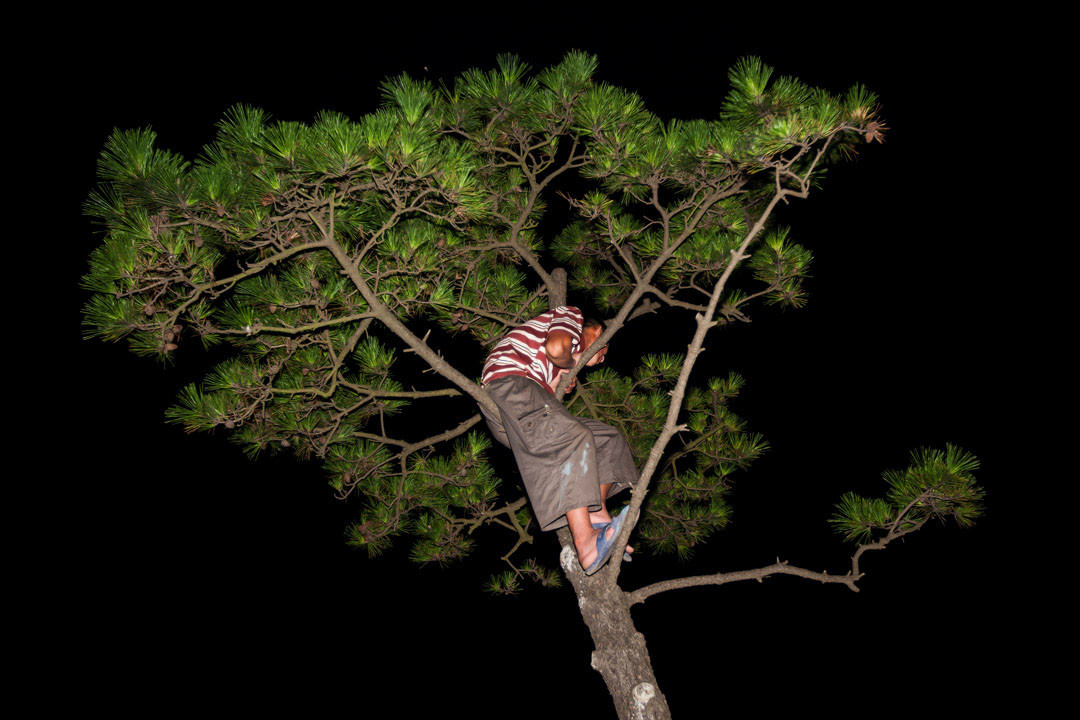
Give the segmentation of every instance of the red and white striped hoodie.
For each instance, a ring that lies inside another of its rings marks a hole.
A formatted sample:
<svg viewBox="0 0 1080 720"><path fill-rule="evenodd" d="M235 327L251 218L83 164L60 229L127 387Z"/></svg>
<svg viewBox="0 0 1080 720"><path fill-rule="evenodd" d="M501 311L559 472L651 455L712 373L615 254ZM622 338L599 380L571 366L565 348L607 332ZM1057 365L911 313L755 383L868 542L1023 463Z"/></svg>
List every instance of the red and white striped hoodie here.
<svg viewBox="0 0 1080 720"><path fill-rule="evenodd" d="M481 383L485 385L496 379L512 375L521 375L536 381L553 394L550 385L560 370L549 361L546 354L545 343L551 330L564 330L572 336L572 352L579 352L582 336L584 317L577 307L559 306L513 329L497 344L488 357L483 367Z"/></svg>

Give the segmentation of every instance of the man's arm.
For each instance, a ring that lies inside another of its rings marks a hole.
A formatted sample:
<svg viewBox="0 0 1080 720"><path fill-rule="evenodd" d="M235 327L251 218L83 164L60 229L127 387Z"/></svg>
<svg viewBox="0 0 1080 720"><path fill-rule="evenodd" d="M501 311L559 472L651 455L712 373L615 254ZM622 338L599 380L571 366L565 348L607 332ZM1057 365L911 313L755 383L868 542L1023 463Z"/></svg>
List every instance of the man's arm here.
<svg viewBox="0 0 1080 720"><path fill-rule="evenodd" d="M558 368L569 369L573 367L577 360L572 353L574 337L568 332L561 330L551 330L545 342L545 350L548 360Z"/></svg>

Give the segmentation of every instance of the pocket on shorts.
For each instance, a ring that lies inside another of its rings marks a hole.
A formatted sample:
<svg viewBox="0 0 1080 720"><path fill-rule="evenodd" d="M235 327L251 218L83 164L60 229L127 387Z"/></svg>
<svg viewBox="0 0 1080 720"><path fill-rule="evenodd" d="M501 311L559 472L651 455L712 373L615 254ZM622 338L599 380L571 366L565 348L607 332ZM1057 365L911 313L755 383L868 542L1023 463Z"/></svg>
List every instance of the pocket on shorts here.
<svg viewBox="0 0 1080 720"><path fill-rule="evenodd" d="M556 420L555 415L551 408L545 406L529 412L518 418L518 428L529 451L535 452L549 445L555 437Z"/></svg>

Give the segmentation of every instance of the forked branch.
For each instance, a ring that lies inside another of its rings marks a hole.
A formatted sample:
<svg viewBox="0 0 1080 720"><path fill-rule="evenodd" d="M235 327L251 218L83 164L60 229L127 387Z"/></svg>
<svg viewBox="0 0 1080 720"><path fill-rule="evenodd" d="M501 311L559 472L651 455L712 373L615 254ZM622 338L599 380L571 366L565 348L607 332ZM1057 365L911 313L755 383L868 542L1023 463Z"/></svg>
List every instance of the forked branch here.
<svg viewBox="0 0 1080 720"><path fill-rule="evenodd" d="M871 543L861 544L851 557L851 569L844 575L829 575L827 571L818 572L792 566L778 558L775 564L755 569L672 579L652 584L626 594L631 607L656 594L671 590L709 585L719 585L746 580L762 581L767 577L778 574L794 575L823 583L843 584L854 592L860 592L857 583L865 574L860 571L859 562L865 552L884 548L891 542L921 528L926 522L925 518L917 521L907 520L911 524L906 527L904 521L910 511L929 495L929 491L913 500L897 514L886 535Z"/></svg>

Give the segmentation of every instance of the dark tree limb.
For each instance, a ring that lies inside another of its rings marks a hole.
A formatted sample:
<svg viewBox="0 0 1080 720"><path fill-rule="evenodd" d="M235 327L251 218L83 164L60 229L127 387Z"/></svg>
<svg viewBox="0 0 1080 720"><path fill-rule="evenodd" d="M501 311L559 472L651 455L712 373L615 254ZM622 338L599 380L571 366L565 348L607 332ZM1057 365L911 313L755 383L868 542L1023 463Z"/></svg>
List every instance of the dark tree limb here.
<svg viewBox="0 0 1080 720"><path fill-rule="evenodd" d="M859 562L864 552L886 548L889 543L921 528L927 520L923 519L901 530L902 523L909 512L921 502L931 496L932 492L928 490L914 499L900 511L889 527L887 534L874 542L860 545L851 557L851 569L844 576L830 575L825 571L818 572L792 566L786 561L777 560L774 564L756 569L680 578L658 582L628 593L627 597L630 606L641 602L653 595L671 590L709 585L719 585L746 580L757 580L761 582L764 578L777 574L793 575L824 583L843 584L854 592L860 592L857 583L865 574L860 571Z"/></svg>
<svg viewBox="0 0 1080 720"><path fill-rule="evenodd" d="M774 564L756 569L680 578L658 582L626 594L631 606L642 602L653 595L672 590L710 585L719 585L748 580L762 581L767 577L778 574L794 575L823 583L836 583L845 585L854 592L858 592L857 581L861 576L852 575L836 576L792 566L785 561L778 561Z"/></svg>
<svg viewBox="0 0 1080 720"><path fill-rule="evenodd" d="M497 413L497 408L484 389L460 372L418 337L382 302L363 277L358 267L332 235L328 234L325 238L326 245L341 267L343 272L352 282L367 302L372 314L408 345L410 349L425 360L437 373L451 382L482 405L488 408L493 414Z"/></svg>
<svg viewBox="0 0 1080 720"><path fill-rule="evenodd" d="M649 484L670 439L676 434L686 429L685 425L677 424L690 375L697 358L703 350L703 342L708 331L718 323L714 320L719 300L733 271L747 255L749 246L763 230L778 203L790 196L805 198L809 191L809 179L818 161L830 144L828 137L801 181L800 191L791 190L778 185L776 191L738 248L732 250L732 257L720 278L716 282L705 314L697 314L697 327L675 387L671 392L672 398L664 426L651 451L637 484L633 489L631 502L627 509L628 517L621 528L614 546L619 547L626 543L640 516L640 508L648 491ZM602 571L606 582L616 585L623 557L616 552L608 567ZM651 283L652 277L662 264L663 253L643 279L644 283ZM640 281L631 298L634 303L646 289ZM696 211L695 218L700 219L711 204L705 203ZM680 236L679 243L686 239L691 228L687 227ZM624 306L621 316L625 319L629 307ZM585 352L578 366L588 359ZM603 337L594 345L602 346ZM673 253L677 243L667 252ZM566 374L572 377L573 371Z"/></svg>

